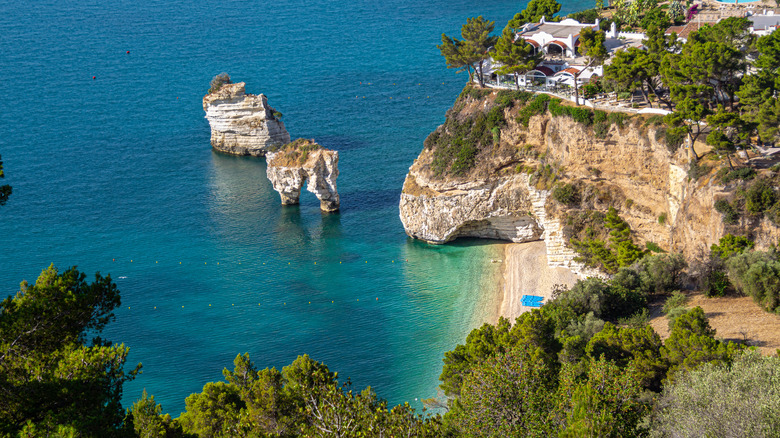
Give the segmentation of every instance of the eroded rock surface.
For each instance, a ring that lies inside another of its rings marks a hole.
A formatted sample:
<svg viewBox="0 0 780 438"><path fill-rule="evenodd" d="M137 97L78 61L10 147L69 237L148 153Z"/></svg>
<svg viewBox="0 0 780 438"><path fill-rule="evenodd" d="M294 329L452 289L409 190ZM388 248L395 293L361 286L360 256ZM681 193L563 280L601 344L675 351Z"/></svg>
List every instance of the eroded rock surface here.
<svg viewBox="0 0 780 438"><path fill-rule="evenodd" d="M269 152L266 157L267 161L267 175L274 188L280 194L282 205L289 205L298 204L301 190L304 184L307 183L307 190L313 193L320 201L321 211L330 212L339 210L340 202L337 190L336 181L339 174L338 167L338 151L325 149L313 142L305 140L297 140L274 152Z"/></svg>
<svg viewBox="0 0 780 438"><path fill-rule="evenodd" d="M262 94L258 95L246 94L244 81L239 83L222 85L217 91L207 95L203 99L203 108L206 113L206 117L211 127L211 144L214 149L222 152L239 155L264 156L268 150L290 142L290 136L281 120L274 116L275 110L268 105L266 96Z"/></svg>
<svg viewBox="0 0 780 438"><path fill-rule="evenodd" d="M549 265L569 267L580 275L595 275L599 273L575 261L577 254L568 244L570 213L605 210L613 206L631 227L635 241L642 246L650 241L667 250L682 253L690 260L701 256L727 232L749 236L756 241L757 248L764 248L777 241L780 229L766 219L753 223L742 218L737 225L724 226L722 215L713 208L715 201L732 195L736 187L719 185L712 172L698 179L688 179L689 158L687 148L671 150L666 146L661 125L646 122L647 117L637 116L619 123L605 123L597 136L593 127L578 122L568 116L553 116L546 112L529 117L527 126L518 121L519 109L510 107L503 112L505 121L499 132L482 136L471 167L465 171L455 172L441 166L441 146L459 135L474 138L462 123L480 113L487 114L495 103L496 93L487 96L461 98L448 113L446 122L426 140L426 146L410 168L405 181L400 202L400 218L408 235L437 245L459 237L493 238L518 242L545 240ZM577 185L581 198L576 207L556 201L551 195L552 189L565 183ZM546 181L537 175L556 175ZM457 161L457 151L449 154Z"/></svg>

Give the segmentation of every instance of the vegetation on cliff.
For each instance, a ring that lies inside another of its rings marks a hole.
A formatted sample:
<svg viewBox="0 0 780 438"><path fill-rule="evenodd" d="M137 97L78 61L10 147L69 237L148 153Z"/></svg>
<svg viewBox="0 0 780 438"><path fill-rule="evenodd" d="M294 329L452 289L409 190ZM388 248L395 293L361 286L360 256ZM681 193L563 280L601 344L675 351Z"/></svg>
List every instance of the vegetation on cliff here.
<svg viewBox="0 0 780 438"><path fill-rule="evenodd" d="M214 93L218 91L223 87L221 86L228 84L232 84L232 80L228 74L223 72L215 76L210 82L210 87L208 91L208 95Z"/></svg>
<svg viewBox="0 0 780 438"><path fill-rule="evenodd" d="M273 160L276 165L291 167L303 165L307 161L310 152L311 152L321 149L323 147L312 140L300 138L288 144L275 148L269 148L269 152L275 153Z"/></svg>

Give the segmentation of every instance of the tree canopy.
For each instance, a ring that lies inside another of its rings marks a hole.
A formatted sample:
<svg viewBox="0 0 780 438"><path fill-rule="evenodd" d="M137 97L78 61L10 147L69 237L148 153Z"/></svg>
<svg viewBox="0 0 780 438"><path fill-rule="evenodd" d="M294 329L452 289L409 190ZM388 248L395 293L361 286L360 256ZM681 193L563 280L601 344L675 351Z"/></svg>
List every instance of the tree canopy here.
<svg viewBox="0 0 780 438"><path fill-rule="evenodd" d="M116 345L95 336L114 318L113 311L120 303L119 292L110 278L96 274L93 283L86 282L86 275L72 267L61 274L53 265L42 272L34 284L22 282L19 293L0 302L0 418L0 432L14 434L24 428L44 434L63 428L92 436L115 436L123 425L124 411L121 405L122 387L125 382L134 378L141 366L125 371L128 348L122 344Z"/></svg>
<svg viewBox="0 0 780 438"><path fill-rule="evenodd" d="M497 37L489 35L494 31L494 23L480 16L475 18L468 18L467 23L462 26L461 31L462 40L448 37L446 34L442 34L442 45L437 45L449 68L457 68L458 72L466 70L469 75L469 83L473 82L473 76L476 71L480 86L484 86L484 80L482 74L483 61L489 57L488 49L496 43Z"/></svg>

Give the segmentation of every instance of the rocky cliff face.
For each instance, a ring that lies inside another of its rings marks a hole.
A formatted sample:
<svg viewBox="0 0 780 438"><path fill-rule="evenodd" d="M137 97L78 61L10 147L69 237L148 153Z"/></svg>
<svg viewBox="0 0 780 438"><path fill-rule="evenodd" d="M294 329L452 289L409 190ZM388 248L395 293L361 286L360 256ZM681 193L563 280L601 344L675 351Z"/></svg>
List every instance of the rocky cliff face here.
<svg viewBox="0 0 780 438"><path fill-rule="evenodd" d="M267 157L267 175L275 190L280 194L283 205L299 204L300 191L307 180L307 190L315 194L320 201L321 210L331 212L339 210L340 203L336 185L336 180L339 174L338 167L338 151L324 149L315 143L305 140L297 140L274 152L268 152Z"/></svg>
<svg viewBox="0 0 780 438"><path fill-rule="evenodd" d="M268 105L266 96L262 95L245 94L245 83L241 82L233 84L225 84L215 92L207 95L203 99L203 107L211 128L211 144L213 148L222 152L238 155L264 156L269 148L289 143L290 137L283 123L274 116L275 111Z"/></svg>
<svg viewBox="0 0 780 438"><path fill-rule="evenodd" d="M550 266L566 266L582 275L594 275L598 273L575 261L576 254L567 244L570 233L569 212L586 210L604 211L612 205L629 224L638 243L653 242L666 250L681 252L688 258L700 257L727 232L751 235L759 248L778 242L780 229L768 220L740 221L739 225L723 226L723 216L712 207L716 200L731 196L736 188L717 184L713 172L696 180L688 179L689 160L686 149L680 148L671 153L666 144L662 125L655 125L640 115L624 121L613 119L590 125L578 122L568 115L553 116L545 110L531 115L518 104L490 113L498 105L493 95L460 98L448 114L446 122L426 140L426 146L409 170L400 199L400 217L408 235L437 245L464 236L510 240L514 242L545 240ZM576 206L560 203L551 196L552 188L565 183L578 187L580 195ZM479 138L479 147L470 151L460 145ZM486 135L473 135L474 129L486 129ZM471 167L459 164L470 158ZM490 131L490 123L500 127ZM453 159L451 166L441 165Z"/></svg>

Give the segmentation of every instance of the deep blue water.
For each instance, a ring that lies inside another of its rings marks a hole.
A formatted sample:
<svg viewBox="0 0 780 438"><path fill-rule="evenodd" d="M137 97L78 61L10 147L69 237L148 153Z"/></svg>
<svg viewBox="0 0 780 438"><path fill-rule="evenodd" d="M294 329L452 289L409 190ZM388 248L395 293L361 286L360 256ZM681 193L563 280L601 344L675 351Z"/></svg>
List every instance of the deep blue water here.
<svg viewBox="0 0 780 438"><path fill-rule="evenodd" d="M470 240L436 248L407 238L398 217L398 201L405 173L421 149L423 138L441 122L464 83L466 75L447 70L435 46L443 32L456 36L467 17L481 15L502 25L525 4L507 1L475 2L458 0L402 1L272 1L34 0L30 2L0 2L0 128L0 150L13 196L0 211L0 296L15 293L22 278L32 281L51 262L62 269L76 264L83 272L111 274L122 292L122 305L104 337L131 347L130 363L143 362L143 374L124 387L127 407L146 389L175 417L184 409L184 398L220 376L238 353L248 352L259 367L287 365L305 352L363 388L369 384L393 404L436 395L442 357L489 313L497 292L491 281L499 266L490 262L498 247ZM265 160L221 155L211 151L201 100L211 78L222 71L247 84L247 92L264 93L283 118L293 138L306 137L339 151L341 214L321 215L314 195L304 191L300 207L282 207L265 176ZM569 2L563 12L591 5Z"/></svg>

